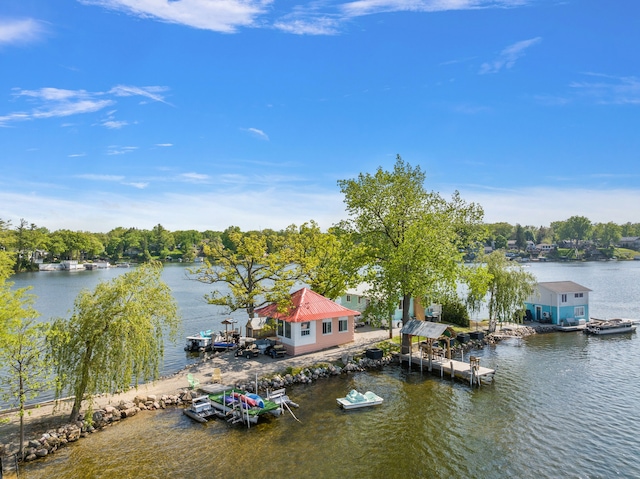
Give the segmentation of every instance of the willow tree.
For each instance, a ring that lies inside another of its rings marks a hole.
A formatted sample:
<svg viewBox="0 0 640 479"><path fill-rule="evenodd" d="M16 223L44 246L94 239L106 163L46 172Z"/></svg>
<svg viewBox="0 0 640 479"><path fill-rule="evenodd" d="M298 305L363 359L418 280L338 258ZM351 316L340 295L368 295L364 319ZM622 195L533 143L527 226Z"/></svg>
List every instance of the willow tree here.
<svg viewBox="0 0 640 479"><path fill-rule="evenodd" d="M159 367L163 358L165 334L174 342L177 338L179 320L176 303L169 288L161 279L162 265L156 261L141 266L108 282L102 282L91 292L85 289L76 298L72 316L68 319L58 318L53 322L49 340L49 348L57 374L56 397L60 397L65 392L74 395L74 400L70 417L72 422L77 419L83 401L99 393L114 393L140 383L157 379L159 375Z"/></svg>
<svg viewBox="0 0 640 479"><path fill-rule="evenodd" d="M198 281L211 284L224 290L216 289L204 297L209 303L227 307L229 311L246 310L251 319L255 316L255 309L269 302L279 302L288 296L297 274L296 269L290 267L293 251L285 243L285 236L272 233L253 232L243 233L238 230L231 230L225 243L217 239L204 246L206 261L204 266L190 271Z"/></svg>
<svg viewBox="0 0 640 479"><path fill-rule="evenodd" d="M398 156L392 172L379 168L374 175L361 173L356 179L340 180L338 184L345 197L346 208L350 217L344 225L356 234L366 251L367 263L373 284L390 296L388 303L402 300L403 310L403 324L410 319L409 307L411 298L433 299L455 288L460 269L463 247L476 242L481 232L480 223L484 212L478 205L465 203L456 191L450 201L443 199L439 194L425 190L425 175L419 167L413 168ZM403 338L403 352L409 350L408 338Z"/></svg>
<svg viewBox="0 0 640 479"><path fill-rule="evenodd" d="M353 241L353 235L334 227L323 233L315 221L308 222L298 228L294 225L289 226L286 231L288 242L294 252L293 261L299 269L298 278L307 284L315 292L331 299L336 299L343 295L349 287L357 285L360 279L359 273L363 251L361 246Z"/></svg>
<svg viewBox="0 0 640 479"><path fill-rule="evenodd" d="M525 308L525 301L533 294L537 282L535 276L527 272L518 264L507 259L502 251L496 251L486 256L486 270L489 276L488 300L489 316L489 332L495 331L498 322L505 322L518 321L523 315Z"/></svg>

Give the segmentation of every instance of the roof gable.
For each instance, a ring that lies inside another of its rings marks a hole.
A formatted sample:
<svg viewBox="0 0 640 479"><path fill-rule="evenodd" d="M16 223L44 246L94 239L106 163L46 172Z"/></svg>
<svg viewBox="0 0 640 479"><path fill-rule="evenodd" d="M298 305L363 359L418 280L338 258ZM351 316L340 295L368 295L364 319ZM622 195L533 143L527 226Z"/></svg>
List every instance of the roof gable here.
<svg viewBox="0 0 640 479"><path fill-rule="evenodd" d="M360 312L349 309L306 288L303 288L293 293L290 298L292 306L288 312L284 313L278 312L276 302L254 311L259 315L265 316L290 322L302 322L326 319L338 317L359 315Z"/></svg>
<svg viewBox="0 0 640 479"><path fill-rule="evenodd" d="M538 283L538 286L546 289L553 292L558 293L569 293L584 292L588 292L592 291L592 290L576 283L572 281L559 281L555 282L542 282Z"/></svg>

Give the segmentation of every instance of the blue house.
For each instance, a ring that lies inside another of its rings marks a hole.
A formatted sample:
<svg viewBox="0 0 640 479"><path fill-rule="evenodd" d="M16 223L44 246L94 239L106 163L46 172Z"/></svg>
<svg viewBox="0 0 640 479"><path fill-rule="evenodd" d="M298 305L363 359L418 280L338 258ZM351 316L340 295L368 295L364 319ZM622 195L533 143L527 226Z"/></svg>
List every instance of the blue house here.
<svg viewBox="0 0 640 479"><path fill-rule="evenodd" d="M525 303L529 317L536 321L547 322L560 326L576 322L582 319L588 322L589 314L589 294L591 290L572 281L559 281L555 282L539 282L533 294Z"/></svg>

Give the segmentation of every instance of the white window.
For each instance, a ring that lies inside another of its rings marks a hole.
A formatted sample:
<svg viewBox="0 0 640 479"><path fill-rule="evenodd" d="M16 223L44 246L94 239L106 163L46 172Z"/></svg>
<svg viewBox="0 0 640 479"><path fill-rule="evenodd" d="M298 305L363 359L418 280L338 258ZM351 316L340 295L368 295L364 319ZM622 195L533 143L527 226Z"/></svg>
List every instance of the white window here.
<svg viewBox="0 0 640 479"><path fill-rule="evenodd" d="M562 294L561 297L561 302L565 303L566 301L567 303L567 294Z"/></svg>
<svg viewBox="0 0 640 479"><path fill-rule="evenodd" d="M361 304L362 297L360 296L358 296L357 301L358 304Z"/></svg>
<svg viewBox="0 0 640 479"><path fill-rule="evenodd" d="M349 303L351 302L351 297L350 295L346 295L346 302Z"/></svg>
<svg viewBox="0 0 640 479"><path fill-rule="evenodd" d="M575 293L574 297L577 298L583 298L583 293Z"/></svg>
<svg viewBox="0 0 640 479"><path fill-rule="evenodd" d="M332 321L330 320L325 320L322 325L323 329L323 334L331 334L332 330Z"/></svg>
<svg viewBox="0 0 640 479"><path fill-rule="evenodd" d="M306 336L310 335L310 322L305 322L301 323L301 336Z"/></svg>
<svg viewBox="0 0 640 479"><path fill-rule="evenodd" d="M338 322L339 332L344 332L348 331L348 321L345 317L344 319L340 319Z"/></svg>
<svg viewBox="0 0 640 479"><path fill-rule="evenodd" d="M584 306L578 306L574 308L574 317L583 317L585 314L585 310Z"/></svg>

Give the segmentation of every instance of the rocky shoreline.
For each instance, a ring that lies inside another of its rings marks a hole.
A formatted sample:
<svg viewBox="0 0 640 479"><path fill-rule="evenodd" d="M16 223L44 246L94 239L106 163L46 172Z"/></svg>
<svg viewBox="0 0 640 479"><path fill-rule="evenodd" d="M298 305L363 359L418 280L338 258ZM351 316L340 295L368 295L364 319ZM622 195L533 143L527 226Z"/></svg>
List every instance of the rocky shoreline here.
<svg viewBox="0 0 640 479"><path fill-rule="evenodd" d="M59 449L143 411L152 411L174 407L185 407L191 404L195 392L184 386L175 389L181 391L175 394L136 394L131 398L124 398L113 404L96 406L89 418L82 414L76 423L69 423L47 428L37 434L25 444L25 462L32 461L53 454ZM369 359L365 353L368 346L372 346L373 342L360 341L351 347L340 350L333 357L320 353L295 361L297 373L286 373L281 370L270 375L267 366L260 369L267 374L251 382L246 374L237 377L231 384L237 388L256 393L256 383L259 390L277 389L300 384L309 384L323 378L381 368L390 364L400 362L397 352L390 350L388 341L376 336L381 345L385 344L384 349L385 353L381 359ZM520 325L514 328L503 328L499 333L486 335L482 340L474 340L458 345L453 350L466 352L495 344L509 337L525 337L542 331L529 327ZM17 453L18 447L16 443L0 444L0 455L6 456ZM215 358L204 358L201 364L191 365L188 369L205 374L211 360L215 362ZM173 376L180 378L185 375L183 370ZM171 381L170 377L162 381ZM290 358L290 362L298 358ZM227 369L227 373L231 373L231 369ZM279 364L285 365L286 361Z"/></svg>

